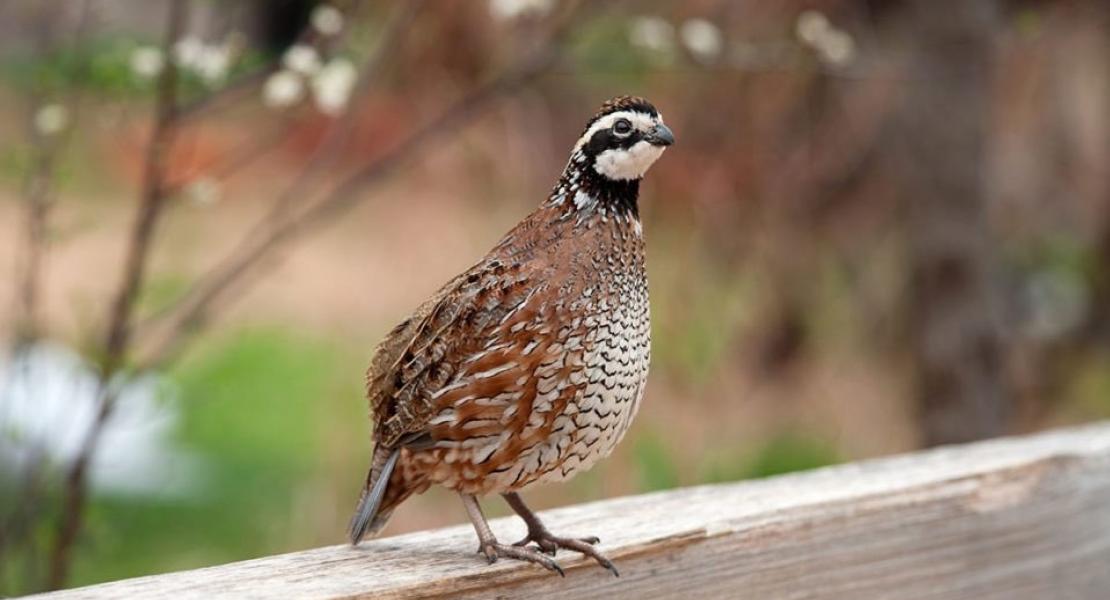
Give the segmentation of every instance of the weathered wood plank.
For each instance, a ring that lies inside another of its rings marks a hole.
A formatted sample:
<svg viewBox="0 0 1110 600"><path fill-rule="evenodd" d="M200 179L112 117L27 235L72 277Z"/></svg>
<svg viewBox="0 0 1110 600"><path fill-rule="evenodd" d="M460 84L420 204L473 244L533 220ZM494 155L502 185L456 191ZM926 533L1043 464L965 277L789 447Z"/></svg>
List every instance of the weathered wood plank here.
<svg viewBox="0 0 1110 600"><path fill-rule="evenodd" d="M724 598L1000 598L1110 598L1110 422L1019 438L1011 438L846 465L758 481L690 488L605 501L546 512L542 515L555 532L600 535L603 549L617 562L623 576L617 579L592 563L559 553L568 575L564 580L534 566L505 561L489 567L473 552L477 542L468 525L377 540L356 548L340 545L185 572L128 580L51 594L49 598L205 598L214 597L377 598L452 597L633 598L707 597ZM507 541L524 533L518 520L494 520L493 529Z"/></svg>

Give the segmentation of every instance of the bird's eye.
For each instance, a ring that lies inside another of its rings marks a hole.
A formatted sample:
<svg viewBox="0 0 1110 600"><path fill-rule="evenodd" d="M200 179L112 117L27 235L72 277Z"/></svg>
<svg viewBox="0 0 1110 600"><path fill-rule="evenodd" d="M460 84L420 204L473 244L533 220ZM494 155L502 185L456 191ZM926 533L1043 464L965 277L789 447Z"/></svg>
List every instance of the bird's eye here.
<svg viewBox="0 0 1110 600"><path fill-rule="evenodd" d="M632 125L629 120L625 119L620 119L614 124L613 129L614 132L619 135L628 135L632 130Z"/></svg>

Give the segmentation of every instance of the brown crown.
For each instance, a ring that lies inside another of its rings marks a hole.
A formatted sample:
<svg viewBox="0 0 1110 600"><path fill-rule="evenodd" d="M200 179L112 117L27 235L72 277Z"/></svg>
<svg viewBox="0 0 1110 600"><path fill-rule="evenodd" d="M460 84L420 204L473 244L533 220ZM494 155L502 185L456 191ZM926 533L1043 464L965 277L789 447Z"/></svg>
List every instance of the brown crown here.
<svg viewBox="0 0 1110 600"><path fill-rule="evenodd" d="M646 113L654 116L658 116L658 111L652 104L642 97L624 95L615 97L605 102L599 110L587 123L583 131L588 130L590 126L600 118L611 113L624 110L633 110Z"/></svg>
<svg viewBox="0 0 1110 600"><path fill-rule="evenodd" d="M609 100L604 103L595 117L595 119L611 113L623 110L633 110L654 115L658 114L656 108L644 98L635 96L618 96Z"/></svg>

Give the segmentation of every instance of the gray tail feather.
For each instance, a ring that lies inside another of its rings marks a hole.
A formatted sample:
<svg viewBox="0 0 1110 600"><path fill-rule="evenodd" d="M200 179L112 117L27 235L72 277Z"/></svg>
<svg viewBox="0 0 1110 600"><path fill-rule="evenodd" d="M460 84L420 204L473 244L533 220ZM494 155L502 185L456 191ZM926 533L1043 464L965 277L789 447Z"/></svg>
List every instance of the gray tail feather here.
<svg viewBox="0 0 1110 600"><path fill-rule="evenodd" d="M351 522L349 530L349 538L352 545L357 545L369 530L378 530L384 523L385 519L375 517L388 517L388 514L378 515L382 499L384 495L400 453L399 447L392 450L389 456L375 478L368 482L364 490Z"/></svg>

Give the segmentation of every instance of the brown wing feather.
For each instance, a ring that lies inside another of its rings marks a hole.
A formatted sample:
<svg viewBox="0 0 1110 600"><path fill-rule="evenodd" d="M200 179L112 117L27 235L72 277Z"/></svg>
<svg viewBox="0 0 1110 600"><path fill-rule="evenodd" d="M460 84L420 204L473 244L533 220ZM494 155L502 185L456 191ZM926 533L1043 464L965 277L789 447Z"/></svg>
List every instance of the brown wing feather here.
<svg viewBox="0 0 1110 600"><path fill-rule="evenodd" d="M522 263L507 264L499 259L488 259L451 281L431 300L422 305L411 318L397 326L379 346L367 375L368 393L373 414L376 441L386 447L393 447L404 436L424 431L435 409L433 395L445 385L463 362L484 348L491 340L491 333L503 317L523 302L534 284L535 266Z"/></svg>

